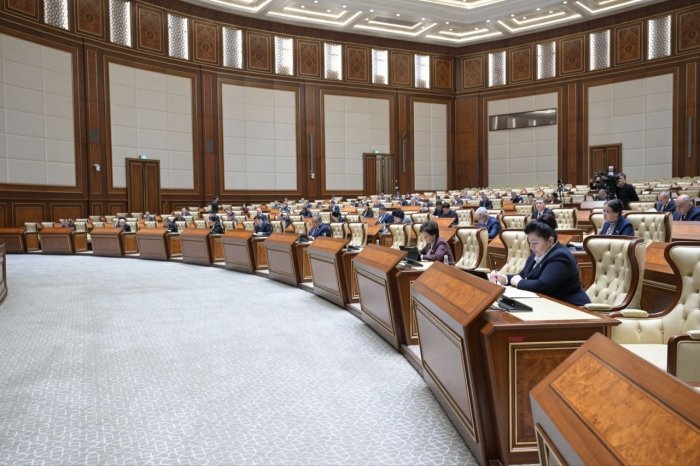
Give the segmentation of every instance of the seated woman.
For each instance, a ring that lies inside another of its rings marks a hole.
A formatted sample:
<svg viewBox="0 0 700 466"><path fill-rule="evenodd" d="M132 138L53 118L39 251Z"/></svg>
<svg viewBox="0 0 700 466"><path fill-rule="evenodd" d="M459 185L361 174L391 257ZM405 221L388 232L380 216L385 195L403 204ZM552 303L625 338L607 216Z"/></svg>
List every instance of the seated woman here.
<svg viewBox="0 0 700 466"><path fill-rule="evenodd" d="M634 236L634 231L633 226L622 216L623 202L618 199L613 199L606 202L603 209L604 222L599 233L601 235L619 235Z"/></svg>
<svg viewBox="0 0 700 466"><path fill-rule="evenodd" d="M299 214L300 215L304 218L310 218L314 215L312 213L306 205L304 205L300 211Z"/></svg>
<svg viewBox="0 0 700 466"><path fill-rule="evenodd" d="M454 265L455 263L453 255L450 246L444 239L439 237L439 225L434 221L427 221L421 225L420 232L427 244L420 250L421 260L430 261L443 261L446 255L447 256L449 265Z"/></svg>
<svg viewBox="0 0 700 466"><path fill-rule="evenodd" d="M366 218L370 218L374 217L374 213L369 203L365 203L364 206L364 210L361 211L361 216Z"/></svg>
<svg viewBox="0 0 700 466"><path fill-rule="evenodd" d="M489 280L504 285L508 284L517 288L539 293L561 300L574 305L581 306L590 302L589 298L582 288L579 273L575 259L570 251L558 242L556 230L552 227L554 218L548 214L539 219L529 222L524 229L532 252L528 258L522 271L515 275L506 275L496 272L489 273Z"/></svg>

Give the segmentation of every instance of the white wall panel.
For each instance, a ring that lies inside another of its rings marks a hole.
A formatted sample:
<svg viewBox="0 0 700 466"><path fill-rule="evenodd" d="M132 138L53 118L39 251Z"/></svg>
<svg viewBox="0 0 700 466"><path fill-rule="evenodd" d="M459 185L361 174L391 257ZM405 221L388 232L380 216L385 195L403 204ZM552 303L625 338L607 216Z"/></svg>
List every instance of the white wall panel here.
<svg viewBox="0 0 700 466"><path fill-rule="evenodd" d="M443 104L415 102L413 109L414 181L415 190L447 190L447 116L448 106Z"/></svg>
<svg viewBox="0 0 700 466"><path fill-rule="evenodd" d="M588 88L588 110L589 146L622 143L622 167L615 168L625 172L631 181L654 178L671 178L672 172L673 117L673 75L667 74L647 78L620 82Z"/></svg>
<svg viewBox="0 0 700 466"><path fill-rule="evenodd" d="M149 159L160 161L161 188L170 189L194 189L194 162L192 84L192 78L170 75L117 64L109 63L109 84L111 135L112 185L116 188L126 188L126 158L136 158L141 154L147 155Z"/></svg>
<svg viewBox="0 0 700 466"><path fill-rule="evenodd" d="M558 124L533 128L524 128L487 132L488 142L489 185L532 185L553 184L557 182L558 140ZM488 116L554 108L558 108L557 93L550 93L488 102Z"/></svg>
<svg viewBox="0 0 700 466"><path fill-rule="evenodd" d="M72 57L70 53L6 35L0 33L0 183L76 186L74 106Z"/></svg>
<svg viewBox="0 0 700 466"><path fill-rule="evenodd" d="M224 84L222 88L222 107L224 150L224 185L226 190L297 190L296 97L295 92L247 86Z"/></svg>
<svg viewBox="0 0 700 466"><path fill-rule="evenodd" d="M326 95L324 101L325 173L325 187L327 191L363 190L363 167L362 154L375 151L388 154L390 149L389 132L390 119L388 99L367 98L332 95Z"/></svg>

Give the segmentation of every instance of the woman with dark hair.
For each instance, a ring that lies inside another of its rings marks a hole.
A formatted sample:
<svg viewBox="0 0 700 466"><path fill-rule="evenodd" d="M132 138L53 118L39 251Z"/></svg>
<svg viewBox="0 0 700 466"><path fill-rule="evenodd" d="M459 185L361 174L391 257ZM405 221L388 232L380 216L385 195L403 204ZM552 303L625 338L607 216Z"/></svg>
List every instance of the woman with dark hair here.
<svg viewBox="0 0 700 466"><path fill-rule="evenodd" d="M361 216L366 218L370 218L374 217L374 213L369 203L368 202L364 204L364 210L361 211Z"/></svg>
<svg viewBox="0 0 700 466"><path fill-rule="evenodd" d="M579 306L589 303L590 299L582 288L578 269L572 253L564 246L558 242L556 230L553 228L554 222L553 216L545 215L539 219L528 223L523 231L527 234L531 252L522 271L515 275L505 275L498 272L493 272L488 276L491 281L504 285L510 285L517 288L539 293Z"/></svg>
<svg viewBox="0 0 700 466"><path fill-rule="evenodd" d="M312 212L309 209L305 204L301 209L299 213L303 218L312 218L313 216Z"/></svg>
<svg viewBox="0 0 700 466"><path fill-rule="evenodd" d="M448 243L444 239L439 237L439 225L434 221L427 221L421 225L420 233L427 244L420 250L421 260L430 261L443 261L446 255L447 256L449 265L454 265L454 258Z"/></svg>
<svg viewBox="0 0 700 466"><path fill-rule="evenodd" d="M624 206L622 201L618 199L613 199L606 202L603 209L604 222L599 233L601 235L619 235L634 236L634 230L632 224L627 221L626 218L622 217L622 211Z"/></svg>

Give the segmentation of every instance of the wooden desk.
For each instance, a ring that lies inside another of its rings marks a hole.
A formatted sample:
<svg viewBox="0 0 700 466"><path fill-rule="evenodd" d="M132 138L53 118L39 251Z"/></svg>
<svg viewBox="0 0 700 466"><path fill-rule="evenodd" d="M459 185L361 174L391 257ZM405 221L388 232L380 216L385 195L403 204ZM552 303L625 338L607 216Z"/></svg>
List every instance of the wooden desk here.
<svg viewBox="0 0 700 466"><path fill-rule="evenodd" d="M396 277L398 263L406 257L406 252L372 244L368 244L354 259L353 263L358 285L363 320L398 350L404 340L399 298Z"/></svg>
<svg viewBox="0 0 700 466"><path fill-rule="evenodd" d="M139 253L138 244L136 238L136 232L123 232L122 237L123 245L125 254L134 254Z"/></svg>
<svg viewBox="0 0 700 466"><path fill-rule="evenodd" d="M210 247L212 254L212 258L213 262L218 262L225 261L225 257L223 249L223 241L222 243L223 234L214 234L210 233L209 237Z"/></svg>
<svg viewBox="0 0 700 466"><path fill-rule="evenodd" d="M256 270L255 258L253 250L253 232L244 230L227 231L223 236L222 241L225 259L225 267L228 269L250 273L252 273Z"/></svg>
<svg viewBox="0 0 700 466"><path fill-rule="evenodd" d="M672 240L676 241L681 240L691 240L696 241L700 240L700 221L672 221Z"/></svg>
<svg viewBox="0 0 700 466"><path fill-rule="evenodd" d="M497 236L490 240L487 249L488 260L489 266L487 266L493 270L499 270L505 265L507 257L507 252L504 244L500 241L500 236Z"/></svg>
<svg viewBox="0 0 700 466"><path fill-rule="evenodd" d="M267 251L265 247L265 240L268 238L264 236L253 236L253 247L255 263L255 269L267 269L268 267Z"/></svg>
<svg viewBox="0 0 700 466"><path fill-rule="evenodd" d="M289 233L272 233L264 242L267 255L268 268L270 278L295 286L300 282L300 272L299 268L298 257L295 253L295 244L300 236L299 234Z"/></svg>
<svg viewBox="0 0 700 466"><path fill-rule="evenodd" d="M180 239L182 246L182 257L184 262L205 265L210 265L213 260L212 253L209 241L210 230L201 230L193 228L187 228L180 233Z"/></svg>
<svg viewBox="0 0 700 466"><path fill-rule="evenodd" d="M463 246L461 242L456 236L457 228L439 227L439 237L443 239L447 242L451 249L454 258L456 263L461 257L463 252Z"/></svg>
<svg viewBox="0 0 700 466"><path fill-rule="evenodd" d="M531 390L530 399L539 450L539 462L544 466L560 464L604 464L608 465L639 464L700 465L700 397L693 389L604 337L595 334Z"/></svg>
<svg viewBox="0 0 700 466"><path fill-rule="evenodd" d="M436 218L438 217L432 219L437 223L439 228L442 229L449 228L453 223L457 224L458 220L457 218Z"/></svg>
<svg viewBox="0 0 700 466"><path fill-rule="evenodd" d="M80 232L73 230L71 237L72 241L73 247L74 252L84 252L89 250L88 245L87 235L88 235L86 231Z"/></svg>
<svg viewBox="0 0 700 466"><path fill-rule="evenodd" d="M138 248L140 252L140 258L144 259L161 260L166 261L170 259L170 252L169 243L167 235L168 234L167 230L161 229L141 229L136 234L136 239L138 244Z"/></svg>
<svg viewBox="0 0 700 466"><path fill-rule="evenodd" d="M24 231L24 239L26 247L26 252L32 251L36 251L40 250L39 235L39 231L33 232L28 232Z"/></svg>
<svg viewBox="0 0 700 466"><path fill-rule="evenodd" d="M346 286L342 261L342 257L343 249L349 241L347 239L318 237L306 250L311 268L315 294L342 307L348 302L348 292Z"/></svg>
<svg viewBox="0 0 700 466"><path fill-rule="evenodd" d="M296 262L299 268L299 283L309 283L313 281L312 271L310 261L308 254L308 249L312 243L310 242L301 242L297 241L293 246L293 250L296 257Z"/></svg>
<svg viewBox="0 0 700 466"><path fill-rule="evenodd" d="M346 251L341 253L341 258L343 269L343 275L345 282L344 288L348 291L347 298L349 303L358 303L360 299L359 290L356 273L354 268L353 261L360 251Z"/></svg>
<svg viewBox="0 0 700 466"><path fill-rule="evenodd" d="M53 228L42 228L39 233L39 240L41 244L41 249L43 254L74 254L74 249L72 237L73 227L55 227Z"/></svg>
<svg viewBox="0 0 700 466"><path fill-rule="evenodd" d="M401 320L403 327L403 338L400 344L405 345L417 345L419 342L418 331L413 303L411 296L411 286L434 262L422 262L423 267L397 266L396 281L398 292L399 305L401 316Z"/></svg>
<svg viewBox="0 0 700 466"><path fill-rule="evenodd" d="M641 308L650 312L659 312L664 310L675 302L676 281L673 272L664 255L664 250L669 243L659 242L651 242L647 248L646 255L644 276L641 300Z"/></svg>
<svg viewBox="0 0 700 466"><path fill-rule="evenodd" d="M5 253L27 253L27 245L25 237L25 227L18 227L16 228L0 228L0 242L5 243Z"/></svg>
<svg viewBox="0 0 700 466"><path fill-rule="evenodd" d="M103 228L94 228L91 233L93 254L101 256L124 256L123 242L120 228L107 227Z"/></svg>
<svg viewBox="0 0 700 466"><path fill-rule="evenodd" d="M0 304L3 303L8 293L6 266L6 246L4 242L0 242Z"/></svg>
<svg viewBox="0 0 700 466"><path fill-rule="evenodd" d="M167 237L169 245L170 257L178 257L182 256L182 246L180 237L179 233L168 232Z"/></svg>

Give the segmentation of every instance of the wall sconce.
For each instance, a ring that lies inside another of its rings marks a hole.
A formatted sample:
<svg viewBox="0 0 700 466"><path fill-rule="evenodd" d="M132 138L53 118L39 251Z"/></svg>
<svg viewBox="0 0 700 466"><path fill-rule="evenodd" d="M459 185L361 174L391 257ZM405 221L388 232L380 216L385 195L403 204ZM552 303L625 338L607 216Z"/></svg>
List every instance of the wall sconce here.
<svg viewBox="0 0 700 466"><path fill-rule="evenodd" d="M96 163L92 165L94 166L93 167L96 172L100 172L101 171L101 167L100 164Z"/></svg>

